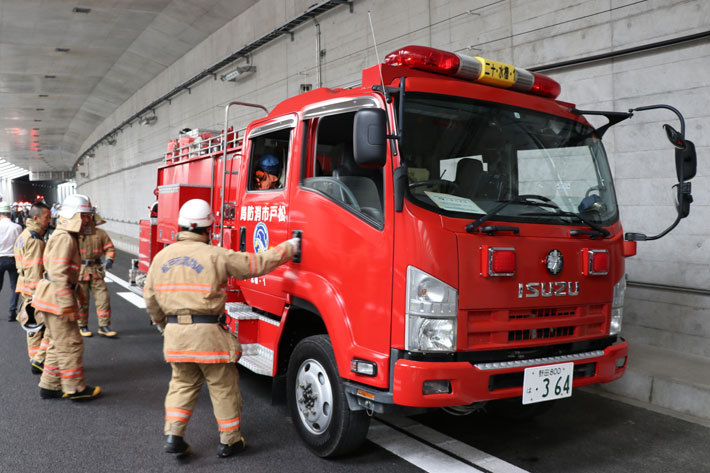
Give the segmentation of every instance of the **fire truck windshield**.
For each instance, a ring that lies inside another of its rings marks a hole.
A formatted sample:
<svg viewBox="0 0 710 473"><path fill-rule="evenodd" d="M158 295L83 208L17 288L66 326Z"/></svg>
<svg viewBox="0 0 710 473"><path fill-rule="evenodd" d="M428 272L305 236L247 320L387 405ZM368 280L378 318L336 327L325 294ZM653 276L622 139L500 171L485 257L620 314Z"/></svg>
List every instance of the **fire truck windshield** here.
<svg viewBox="0 0 710 473"><path fill-rule="evenodd" d="M578 225L581 221L573 214L579 214L584 221L599 225L610 225L618 216L614 188L605 152L592 127L576 121L527 109L457 97L407 92L404 103L402 156L408 167L409 185L408 199L416 204L442 214L467 218L486 214L504 202L510 203L496 212L496 219L506 221ZM528 199L515 199L522 195L540 196L551 204L532 208Z"/></svg>

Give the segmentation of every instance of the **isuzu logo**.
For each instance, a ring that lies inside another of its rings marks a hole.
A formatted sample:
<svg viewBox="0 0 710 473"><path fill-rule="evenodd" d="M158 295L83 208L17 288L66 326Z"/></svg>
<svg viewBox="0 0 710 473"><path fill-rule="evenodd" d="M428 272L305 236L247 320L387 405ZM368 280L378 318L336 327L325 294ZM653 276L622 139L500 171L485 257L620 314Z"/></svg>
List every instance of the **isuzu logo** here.
<svg viewBox="0 0 710 473"><path fill-rule="evenodd" d="M555 275L559 274L563 267L563 257L561 252L556 249L552 249L547 255L545 260L545 264L547 269L550 274Z"/></svg>
<svg viewBox="0 0 710 473"><path fill-rule="evenodd" d="M577 281L572 282L559 281L555 282L536 282L518 283L518 298L532 298L543 297L566 296L577 296L579 293L579 282Z"/></svg>

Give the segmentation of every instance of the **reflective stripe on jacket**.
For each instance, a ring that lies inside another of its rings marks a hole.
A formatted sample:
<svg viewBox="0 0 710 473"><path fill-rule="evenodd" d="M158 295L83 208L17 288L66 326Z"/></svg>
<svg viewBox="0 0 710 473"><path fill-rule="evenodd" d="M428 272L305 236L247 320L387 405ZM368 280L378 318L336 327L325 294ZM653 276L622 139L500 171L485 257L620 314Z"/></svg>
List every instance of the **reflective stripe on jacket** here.
<svg viewBox="0 0 710 473"><path fill-rule="evenodd" d="M155 257L149 269L143 293L147 309L154 323L164 323L166 315L212 315L216 318L224 312L228 277L243 279L266 274L293 257L293 247L285 242L270 250L259 254L244 253L208 245L206 236L188 232L179 232L177 242L161 250ZM235 362L239 357L241 349L235 337L219 327L217 323L182 324L172 322L166 326L164 334L164 354L167 362L217 363Z"/></svg>

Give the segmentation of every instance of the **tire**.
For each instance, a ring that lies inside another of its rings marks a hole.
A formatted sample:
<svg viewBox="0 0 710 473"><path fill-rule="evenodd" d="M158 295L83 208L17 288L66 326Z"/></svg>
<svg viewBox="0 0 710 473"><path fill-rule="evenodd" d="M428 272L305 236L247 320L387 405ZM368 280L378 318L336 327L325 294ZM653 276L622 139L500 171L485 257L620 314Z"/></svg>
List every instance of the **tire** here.
<svg viewBox="0 0 710 473"><path fill-rule="evenodd" d="M487 411L494 416L509 421L522 421L529 420L546 413L554 407L556 400L524 405L522 403L521 398L513 398L487 402Z"/></svg>
<svg viewBox="0 0 710 473"><path fill-rule="evenodd" d="M334 457L352 452L362 444L369 428L370 418L364 411L351 411L339 376L330 340L326 335L314 335L301 340L294 349L288 365L287 388L287 395L290 414L298 433L310 450L320 457Z"/></svg>

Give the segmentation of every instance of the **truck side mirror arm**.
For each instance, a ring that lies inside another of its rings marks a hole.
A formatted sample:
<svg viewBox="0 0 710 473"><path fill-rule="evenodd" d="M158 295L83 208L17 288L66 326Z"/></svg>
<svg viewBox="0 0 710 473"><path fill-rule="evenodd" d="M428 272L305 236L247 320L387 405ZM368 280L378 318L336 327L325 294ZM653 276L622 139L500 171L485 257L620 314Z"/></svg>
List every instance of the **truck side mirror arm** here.
<svg viewBox="0 0 710 473"><path fill-rule="evenodd" d="M677 226L681 220L689 215L690 205L693 201L691 183L687 182L695 176L697 167L697 160L694 143L685 139L685 122L683 116L676 108L663 104L658 104L631 109L627 112L584 111L571 108L570 111L577 114L585 114L602 115L608 118L609 122L596 130L599 137L610 127L619 122L631 117L636 112L657 109L667 109L677 115L681 125L680 133L671 126L666 124L663 127L669 140L675 148L675 158L678 183L674 186L677 190L677 217L673 223L661 233L653 236L648 236L642 233L626 233L624 238L628 241L648 241L662 238Z"/></svg>

